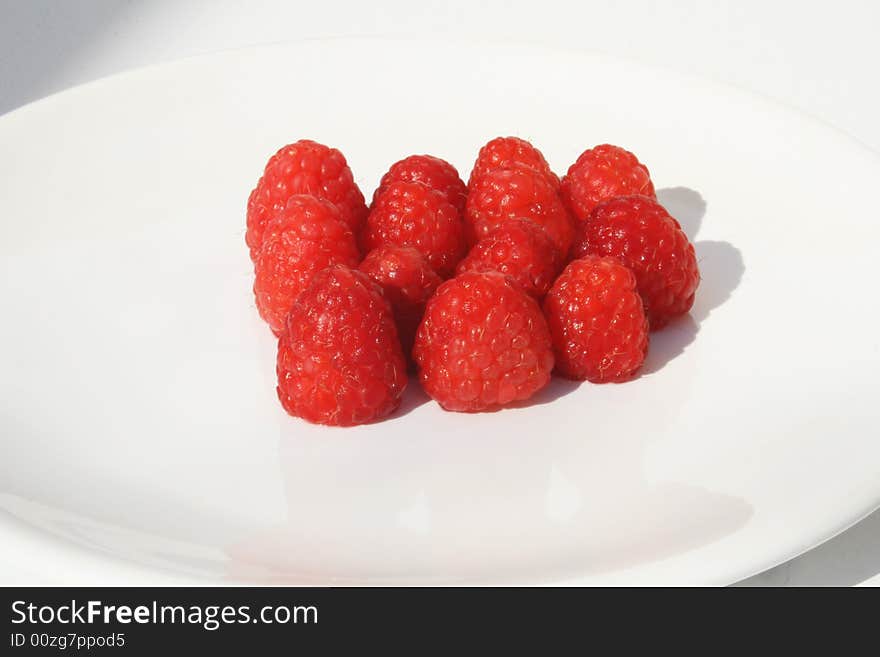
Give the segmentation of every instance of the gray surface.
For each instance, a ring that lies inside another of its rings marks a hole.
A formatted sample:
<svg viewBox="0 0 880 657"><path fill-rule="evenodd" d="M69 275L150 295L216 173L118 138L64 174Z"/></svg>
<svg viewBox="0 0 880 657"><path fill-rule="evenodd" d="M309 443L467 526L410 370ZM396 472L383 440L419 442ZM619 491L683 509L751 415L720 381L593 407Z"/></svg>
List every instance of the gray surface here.
<svg viewBox="0 0 880 657"><path fill-rule="evenodd" d="M880 2L837 1L833 7L783 2L704 3L691 0L674 3L606 3L466 1L416 3L394 0L382 4L347 2L272 2L132 0L85 0L67 2L47 0L0 0L0 113L68 87L130 68L203 52L254 44L340 34L422 33L531 41L566 47L583 47L651 62L729 82L793 105L842 129L874 149L880 151L880 100L875 67L880 58L880 44L874 36L880 22ZM743 582L747 585L880 585L880 512L876 512L847 532L796 559Z"/></svg>

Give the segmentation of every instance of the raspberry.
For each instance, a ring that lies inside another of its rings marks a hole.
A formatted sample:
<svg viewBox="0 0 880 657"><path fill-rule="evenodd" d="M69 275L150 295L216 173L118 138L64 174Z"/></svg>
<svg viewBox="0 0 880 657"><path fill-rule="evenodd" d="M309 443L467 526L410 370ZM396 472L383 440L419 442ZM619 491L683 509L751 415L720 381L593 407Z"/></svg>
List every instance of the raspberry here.
<svg viewBox="0 0 880 657"><path fill-rule="evenodd" d="M498 271L508 276L521 286L528 294L540 300L548 291L560 269L560 257L553 243L543 228L526 219L507 219L489 235L481 239L458 265L457 273L493 271Z"/></svg>
<svg viewBox="0 0 880 657"><path fill-rule="evenodd" d="M587 380L597 383L622 381L631 377L643 363L648 345L648 325L633 273L615 259L595 256L586 256L570 263L554 283L544 302L544 311L552 336L557 371L564 376L577 380Z"/></svg>
<svg viewBox="0 0 880 657"><path fill-rule="evenodd" d="M570 168L561 181L560 194L571 214L580 221L585 221L594 207L600 202L617 196L638 194L655 198L655 191L647 168L639 162L635 155L617 146L603 144L584 151Z"/></svg>
<svg viewBox="0 0 880 657"><path fill-rule="evenodd" d="M404 353L407 357L411 354L416 331L424 313L425 304L442 282L421 253L411 247L400 247L387 245L378 247L369 253L360 265L359 269L380 285L391 304Z"/></svg>
<svg viewBox="0 0 880 657"><path fill-rule="evenodd" d="M467 194L467 187L460 178L456 169L449 163L442 159L427 155L412 155L393 164L388 172L384 174L373 196L373 206L379 197L392 182L402 181L407 182L419 182L436 191L442 192L449 202L455 206L459 213L463 212Z"/></svg>
<svg viewBox="0 0 880 657"><path fill-rule="evenodd" d="M488 235L507 219L516 218L528 219L544 228L561 255L567 254L573 237L574 227L572 220L552 186L544 177L529 169L496 169L480 177L471 189L467 201L465 218L469 235L475 241Z"/></svg>
<svg viewBox="0 0 880 657"><path fill-rule="evenodd" d="M311 194L324 198L337 206L352 230L356 232L367 214L364 197L354 181L350 170L341 152L310 140L301 140L282 148L269 159L262 176L248 199L246 240L253 261L262 243L265 227L274 214L282 210L290 197L297 194Z"/></svg>
<svg viewBox="0 0 880 657"><path fill-rule="evenodd" d="M556 191L558 190L560 182L557 176L552 171L542 153L527 141L516 137L496 137L481 148L470 176L468 187L472 188L478 179L491 171L502 168L523 168L533 170L544 176Z"/></svg>
<svg viewBox="0 0 880 657"><path fill-rule="evenodd" d="M307 287L316 273L333 264L344 264L356 267L360 258L354 236L337 207L325 200L306 195L295 195L290 198L285 208L272 219L266 227L263 244L256 257L254 291L258 310L276 335L282 331L287 314L300 293Z"/></svg>
<svg viewBox="0 0 880 657"><path fill-rule="evenodd" d="M317 273L309 287L294 304L287 319L287 331L279 340L277 362L278 396L286 412L314 423L347 426L373 421L389 414L398 407L407 382L406 366L389 305L377 285L364 274L343 265L336 265Z"/></svg>
<svg viewBox="0 0 880 657"><path fill-rule="evenodd" d="M411 246L421 252L435 271L444 278L450 276L466 249L463 226L458 212L443 194L417 182L398 181L390 183L374 204L361 233L361 244L365 253L381 245Z"/></svg>
<svg viewBox="0 0 880 657"><path fill-rule="evenodd" d="M635 195L614 198L599 205L592 211L588 220L580 223L571 256L577 258L590 254L615 257L634 272L652 330L663 327L671 318L689 312L700 277L694 249L678 223L661 205L651 198Z"/></svg>
<svg viewBox="0 0 880 657"><path fill-rule="evenodd" d="M526 399L548 383L554 360L548 327L537 302L499 272L468 272L442 284L427 305L424 318L417 332L413 355L420 369L420 380L426 392L446 409L454 411L478 411Z"/></svg>

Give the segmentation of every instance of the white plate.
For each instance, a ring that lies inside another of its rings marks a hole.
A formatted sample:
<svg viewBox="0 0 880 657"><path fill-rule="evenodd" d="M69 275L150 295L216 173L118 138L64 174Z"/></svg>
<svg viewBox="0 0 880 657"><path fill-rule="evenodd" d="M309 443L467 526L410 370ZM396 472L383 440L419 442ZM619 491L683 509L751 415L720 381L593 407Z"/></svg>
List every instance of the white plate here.
<svg viewBox="0 0 880 657"><path fill-rule="evenodd" d="M397 582L729 583L805 551L859 519L880 503L880 443L877 439L878 304L875 290L878 219L873 194L880 176L879 159L840 134L797 114L725 87L598 56L526 48L397 41L339 40L223 53L127 73L63 93L0 117L0 196L3 318L0 327L1 528L12 541L30 530L188 577L298 583ZM385 422L349 430L315 427L284 415L274 395L274 341L252 306L250 264L243 239L245 200L269 154L282 144L305 136L341 147L367 195L389 163L409 153L428 152L448 158L466 175L480 145L499 133L531 138L560 172L587 146L607 141L630 147L649 165L659 194L695 241L704 279L692 314L654 336L645 374L627 385L574 385L557 381L528 406L478 415L444 413L412 384L403 411Z"/></svg>

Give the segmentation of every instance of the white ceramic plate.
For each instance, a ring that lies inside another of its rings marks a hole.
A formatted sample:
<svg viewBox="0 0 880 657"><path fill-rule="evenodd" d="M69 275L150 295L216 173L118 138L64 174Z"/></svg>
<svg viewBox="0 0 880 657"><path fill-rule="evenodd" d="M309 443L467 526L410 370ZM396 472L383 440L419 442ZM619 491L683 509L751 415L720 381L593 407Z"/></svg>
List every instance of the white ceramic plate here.
<svg viewBox="0 0 880 657"><path fill-rule="evenodd" d="M339 40L231 52L135 71L62 93L0 117L0 296L1 497L4 539L99 550L109 565L117 558L196 579L309 583L565 582L570 583L729 583L792 557L852 524L880 503L876 249L880 233L873 193L880 178L880 161L844 136L793 112L725 87L598 56L524 48L398 41ZM282 144L305 136L340 147L368 196L388 164L410 153L428 152L450 159L466 175L480 145L500 133L533 139L560 173L586 147L605 141L630 147L649 165L660 197L694 239L704 278L692 314L654 336L645 374L625 386L554 383L528 406L478 415L444 413L412 384L401 412L388 421L349 430L318 428L284 415L274 394L274 340L256 315L250 291L251 269L243 238L245 201L267 157ZM47 552L27 551L23 563Z"/></svg>

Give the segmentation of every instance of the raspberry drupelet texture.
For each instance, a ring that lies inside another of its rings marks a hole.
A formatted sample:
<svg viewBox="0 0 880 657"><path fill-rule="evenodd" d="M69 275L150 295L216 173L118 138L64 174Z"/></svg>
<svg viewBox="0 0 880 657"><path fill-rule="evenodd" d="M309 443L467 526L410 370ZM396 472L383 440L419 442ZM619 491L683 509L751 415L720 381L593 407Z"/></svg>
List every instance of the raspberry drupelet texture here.
<svg viewBox="0 0 880 657"><path fill-rule="evenodd" d="M290 198L285 208L274 217L266 227L263 244L255 259L255 278L254 289L256 304L260 314L276 335L282 333L287 315L298 295L305 290L316 273L331 265L340 264L356 267L360 259L360 254L353 234L337 207L327 201L308 195L296 195Z"/></svg>
<svg viewBox="0 0 880 657"><path fill-rule="evenodd" d="M426 303L443 281L430 266L422 254L412 247L402 247L386 245L376 248L367 255L358 268L380 285L386 297L391 304L404 354L409 358L411 354L416 331L423 316Z"/></svg>
<svg viewBox="0 0 880 657"><path fill-rule="evenodd" d="M570 263L552 286L544 302L544 311L552 337L557 372L568 378L598 383L628 380L642 365L648 348L648 323L645 316L642 300L637 291L635 277L631 271L615 259L595 256L586 256Z"/></svg>
<svg viewBox="0 0 880 657"><path fill-rule="evenodd" d="M325 199L337 206L348 225L356 233L367 214L364 197L353 179L352 174L341 152L310 140L301 140L283 147L270 158L259 181L248 199L246 241L253 260L261 246L265 227L274 214L282 210L291 196L299 194L311 194Z"/></svg>
<svg viewBox="0 0 880 657"><path fill-rule="evenodd" d="M397 409L407 382L406 366L389 304L377 286L363 273L338 264L321 271L293 306L287 320L287 329L279 341L277 358L278 396L286 412L314 423L342 426L361 424L382 418Z"/></svg>
<svg viewBox="0 0 880 657"><path fill-rule="evenodd" d="M574 233L574 224L558 195L546 178L530 169L495 169L478 178L470 190L466 206L465 220L469 239L475 243L492 232L506 220L517 218L530 220L545 229L562 257L568 253Z"/></svg>
<svg viewBox="0 0 880 657"><path fill-rule="evenodd" d="M503 274L496 272L467 272L443 283L428 303L417 333L413 354L420 371L420 380L425 391L447 410L472 412L488 409L528 398L548 383L554 361L549 330L537 302Z"/></svg>
<svg viewBox="0 0 880 657"><path fill-rule="evenodd" d="M544 176L555 190L559 189L560 180L553 172L541 152L527 141L516 137L496 137L481 148L469 179L468 187L472 188L476 181L488 172L498 169L507 168L522 168L532 170Z"/></svg>
<svg viewBox="0 0 880 657"><path fill-rule="evenodd" d="M458 265L457 273L495 271L505 274L517 283L529 294L539 300L546 294L560 270L561 260L556 248L543 228L527 219L508 219L501 224L491 233L479 241Z"/></svg>
<svg viewBox="0 0 880 657"><path fill-rule="evenodd" d="M467 196L467 188L453 165L442 159L428 155L413 155L394 163L383 176L373 196L373 205L391 183L400 181L407 182L419 182L434 190L442 193L453 206L462 214Z"/></svg>
<svg viewBox="0 0 880 657"><path fill-rule="evenodd" d="M651 330L662 328L669 320L690 310L700 279L694 248L676 220L655 200L642 196L623 196L606 201L595 208L586 222L581 222L572 250L572 258L579 258L589 254L614 257L635 273L639 293L643 300Z"/></svg>
<svg viewBox="0 0 880 657"><path fill-rule="evenodd" d="M594 207L601 202L617 196L638 194L654 198L655 192L647 167L640 163L634 154L617 146L603 144L587 150L582 153L563 178L560 187L560 195L572 215L579 221L585 221Z"/></svg>
<svg viewBox="0 0 880 657"><path fill-rule="evenodd" d="M450 276L466 251L463 225L459 213L444 195L418 182L397 181L390 183L384 191L376 200L360 235L362 249L365 253L382 245L411 246L424 255L431 267L443 278Z"/></svg>

